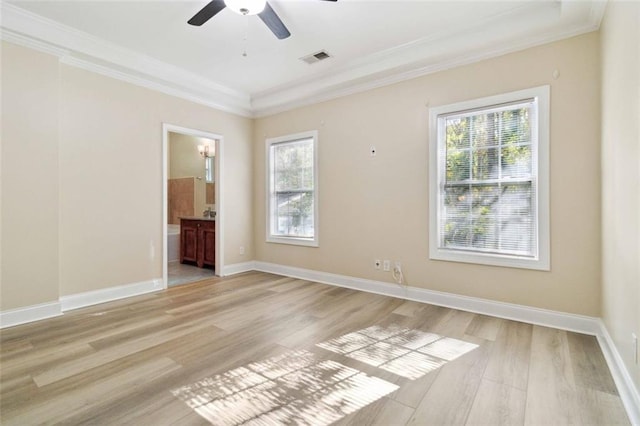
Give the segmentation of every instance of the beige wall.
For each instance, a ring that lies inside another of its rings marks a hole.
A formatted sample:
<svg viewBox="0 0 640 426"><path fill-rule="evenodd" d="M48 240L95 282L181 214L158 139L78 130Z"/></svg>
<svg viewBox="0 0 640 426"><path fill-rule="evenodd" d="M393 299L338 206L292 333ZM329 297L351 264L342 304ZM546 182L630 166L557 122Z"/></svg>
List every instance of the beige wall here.
<svg viewBox="0 0 640 426"><path fill-rule="evenodd" d="M364 278L391 282L391 274L374 270L373 259L401 260L408 285L429 289L580 314L599 316L600 312L600 147L599 41L597 32L434 74L374 90L256 120L254 141L255 157L255 239L257 260ZM551 272L484 266L428 260L428 105L435 106L546 84L551 85ZM264 139L312 129L319 130L319 158L320 248L313 248L265 243ZM377 157L369 157L370 145L377 146ZM556 68L560 74L559 80L551 76Z"/></svg>
<svg viewBox="0 0 640 426"><path fill-rule="evenodd" d="M251 215L251 168L237 165L251 164L251 120L222 112L76 68L62 65L61 69L63 105L61 117L60 175L61 179L61 294L66 295L99 288L148 280L162 276L162 122L219 134L224 137L224 205L220 206L224 214L225 263L233 263L245 260L237 254L239 244L249 247L252 238ZM155 246L155 256L151 257L151 245Z"/></svg>
<svg viewBox="0 0 640 426"><path fill-rule="evenodd" d="M57 110L59 102L58 83L59 72L57 58L6 43L2 43L2 120L1 127L2 147L1 166L2 206L1 243L2 247L0 297L0 309L4 310L58 300L59 266L59 240L58 221L59 217L58 182L58 129Z"/></svg>
<svg viewBox="0 0 640 426"><path fill-rule="evenodd" d="M602 315L608 330L636 385L640 390L640 368L633 360L631 332L640 338L640 42L640 3L609 2L601 30L602 52L602 204L603 226L603 268Z"/></svg>
<svg viewBox="0 0 640 426"><path fill-rule="evenodd" d="M155 279L162 276L162 122L219 134L224 137L224 168L222 180L229 184L223 188L224 205L220 206L225 220L225 261L228 265L252 258L252 164L251 120L230 114L59 63L57 58L8 43L2 43L2 100L3 114L2 139L2 310L57 300L62 296ZM243 257L237 253L241 244L247 251Z"/></svg>

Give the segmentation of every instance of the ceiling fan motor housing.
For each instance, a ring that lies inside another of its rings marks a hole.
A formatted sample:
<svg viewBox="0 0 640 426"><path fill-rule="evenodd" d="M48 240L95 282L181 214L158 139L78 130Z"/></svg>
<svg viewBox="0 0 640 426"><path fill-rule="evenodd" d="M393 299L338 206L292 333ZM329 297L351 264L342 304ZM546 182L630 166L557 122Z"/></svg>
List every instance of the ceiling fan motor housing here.
<svg viewBox="0 0 640 426"><path fill-rule="evenodd" d="M278 39L286 39L291 35L289 31L276 13L267 2L267 0L212 0L206 5L187 22L191 25L198 26L202 25L218 13L227 7L240 15L258 15L260 18ZM338 0L323 0L334 2Z"/></svg>
<svg viewBox="0 0 640 426"><path fill-rule="evenodd" d="M226 6L235 12L242 15L255 15L261 13L264 9L266 4L266 0L224 0Z"/></svg>

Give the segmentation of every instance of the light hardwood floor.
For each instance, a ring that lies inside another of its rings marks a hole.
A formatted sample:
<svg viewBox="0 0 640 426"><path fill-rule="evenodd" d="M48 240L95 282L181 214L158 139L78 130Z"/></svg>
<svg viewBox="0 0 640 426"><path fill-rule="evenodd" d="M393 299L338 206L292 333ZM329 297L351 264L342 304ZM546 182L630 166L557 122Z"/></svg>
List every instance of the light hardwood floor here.
<svg viewBox="0 0 640 426"><path fill-rule="evenodd" d="M0 331L0 421L3 425L74 424L188 425L193 424L324 424L359 425L486 424L491 425L630 424L595 337L262 273L248 273L224 279L216 278L155 293L68 312L60 317Z"/></svg>

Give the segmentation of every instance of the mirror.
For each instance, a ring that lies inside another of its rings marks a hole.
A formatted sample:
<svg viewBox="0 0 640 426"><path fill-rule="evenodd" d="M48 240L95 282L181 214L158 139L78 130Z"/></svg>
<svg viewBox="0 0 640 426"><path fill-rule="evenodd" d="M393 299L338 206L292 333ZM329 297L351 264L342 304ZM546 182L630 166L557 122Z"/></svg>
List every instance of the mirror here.
<svg viewBox="0 0 640 426"><path fill-rule="evenodd" d="M215 204L215 186L214 179L215 181L214 164L214 157L207 157L205 160L205 175L206 187L205 204Z"/></svg>
<svg viewBox="0 0 640 426"><path fill-rule="evenodd" d="M207 183L213 183L214 181L214 157L207 157L205 160L205 178Z"/></svg>
<svg viewBox="0 0 640 426"><path fill-rule="evenodd" d="M169 132L168 147L168 183L169 223L178 223L177 217L202 216L204 210L210 208L215 211L215 140L177 133Z"/></svg>

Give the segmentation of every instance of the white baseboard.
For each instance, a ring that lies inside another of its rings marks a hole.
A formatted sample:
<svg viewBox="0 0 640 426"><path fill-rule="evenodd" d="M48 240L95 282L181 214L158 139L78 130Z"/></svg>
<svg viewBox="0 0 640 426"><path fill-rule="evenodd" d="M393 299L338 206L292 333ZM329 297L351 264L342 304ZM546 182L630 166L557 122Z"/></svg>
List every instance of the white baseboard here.
<svg viewBox="0 0 640 426"><path fill-rule="evenodd" d="M238 263L229 265L225 265L222 271L222 276L227 276L256 270L255 263L257 262L251 261L246 262Z"/></svg>
<svg viewBox="0 0 640 426"><path fill-rule="evenodd" d="M63 312L88 306L120 299L152 292L163 290L163 282L161 278L152 280L112 287L60 297L60 302Z"/></svg>
<svg viewBox="0 0 640 426"><path fill-rule="evenodd" d="M617 388L630 420L633 425L640 425L640 394L633 381L630 374L623 361L603 321L599 320L600 329L597 338L612 375Z"/></svg>
<svg viewBox="0 0 640 426"><path fill-rule="evenodd" d="M15 309L0 311L0 328L5 328L54 317L62 315L61 305L58 301L54 301Z"/></svg>
<svg viewBox="0 0 640 426"><path fill-rule="evenodd" d="M413 287L328 273L258 261L253 263L255 270L293 277L358 290L451 308L534 324L583 333L592 335L596 335L600 329L598 318L572 314L520 305L494 301Z"/></svg>

